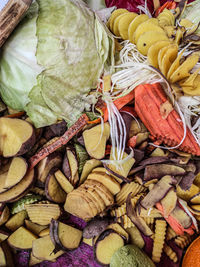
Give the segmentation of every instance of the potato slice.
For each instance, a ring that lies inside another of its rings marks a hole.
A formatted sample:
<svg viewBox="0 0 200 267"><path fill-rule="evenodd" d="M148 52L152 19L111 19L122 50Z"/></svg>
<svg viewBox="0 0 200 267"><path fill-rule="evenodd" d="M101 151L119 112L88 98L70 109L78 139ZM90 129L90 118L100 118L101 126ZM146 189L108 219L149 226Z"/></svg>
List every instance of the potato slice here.
<svg viewBox="0 0 200 267"><path fill-rule="evenodd" d="M163 30L163 33L155 31L151 31L151 30L146 32L141 35L140 36L136 44L137 48L138 48L139 52L146 56L150 47L150 46L159 41L168 40L168 38L164 32Z"/></svg>
<svg viewBox="0 0 200 267"><path fill-rule="evenodd" d="M28 250L32 248L32 242L38 238L32 233L28 230L22 226L19 228L9 236L8 240L8 244L12 247L16 249L23 250Z"/></svg>
<svg viewBox="0 0 200 267"><path fill-rule="evenodd" d="M199 57L198 53L192 53L191 55L187 57L187 58L174 72L170 77L170 81L173 83L174 83L189 76L191 76L190 75L189 71L195 66L199 59Z"/></svg>
<svg viewBox="0 0 200 267"><path fill-rule="evenodd" d="M28 165L25 159L21 157L14 157L11 162L7 175L7 176L4 187L7 189L12 187L17 184L22 180L26 173L28 168Z"/></svg>
<svg viewBox="0 0 200 267"><path fill-rule="evenodd" d="M21 181L16 185L10 189L2 193L0 193L0 202L12 202L18 199L18 198L23 196L32 185L34 181L35 176L34 169L30 170L29 170Z"/></svg>
<svg viewBox="0 0 200 267"><path fill-rule="evenodd" d="M121 17L119 21L118 26L119 33L122 38L122 39L127 40L128 40L128 29L129 25L134 18L138 16L138 14L133 12L128 12L130 13L125 13L125 15Z"/></svg>
<svg viewBox="0 0 200 267"><path fill-rule="evenodd" d="M166 41L159 41L150 46L149 51L148 49L147 57L149 64L156 68L158 68L158 54L161 48L162 49L164 47L168 46L170 43L170 41L168 40Z"/></svg>
<svg viewBox="0 0 200 267"><path fill-rule="evenodd" d="M191 28L194 24L189 20L185 18L181 19L179 22L180 26L182 26L186 28Z"/></svg>
<svg viewBox="0 0 200 267"><path fill-rule="evenodd" d="M102 233L100 235L97 239L95 243L94 249L95 257L98 262L103 265L109 265L112 255L120 248L124 246L125 243L123 237L113 230L111 229L107 229L109 230L106 230Z"/></svg>
<svg viewBox="0 0 200 267"><path fill-rule="evenodd" d="M29 266L33 266L42 262L44 260L38 259L37 258L33 256L32 251L30 254L29 262Z"/></svg>
<svg viewBox="0 0 200 267"><path fill-rule="evenodd" d="M133 39L134 33L139 25L145 21L149 19L149 18L146 14L142 14L140 15L139 15L133 19L133 21L129 24L128 31L128 38L130 41L130 42L134 43Z"/></svg>
<svg viewBox="0 0 200 267"><path fill-rule="evenodd" d="M51 261L62 255L65 252L61 251L61 250L55 253L54 254L55 246L51 240L50 236L48 235L41 238L39 238L33 241L32 248L32 250L33 256L39 259L44 260L49 260Z"/></svg>
<svg viewBox="0 0 200 267"><path fill-rule="evenodd" d="M61 212L60 207L56 204L29 204L25 205L26 210L31 221L40 225L47 225L50 223L52 218L54 219L58 219L61 214Z"/></svg>
<svg viewBox="0 0 200 267"><path fill-rule="evenodd" d="M83 132L83 136L85 145L87 151L90 156L96 159L100 159L104 158L105 154L106 143L110 135L110 128L109 123L104 123L103 133L101 124L97 125L90 129Z"/></svg>
<svg viewBox="0 0 200 267"><path fill-rule="evenodd" d="M92 247L93 245L93 238L88 238L90 239L84 238L83 238L82 242Z"/></svg>
<svg viewBox="0 0 200 267"><path fill-rule="evenodd" d="M166 76L172 64L176 58L178 53L178 46L175 44L171 44L165 52L165 54L163 56L161 61L161 65L159 67L164 76Z"/></svg>
<svg viewBox="0 0 200 267"><path fill-rule="evenodd" d="M186 201L188 201L194 196L200 192L199 186L198 188L196 185L192 184L190 188L188 189L190 190L184 190L178 185L176 189L177 193L177 196L181 198Z"/></svg>
<svg viewBox="0 0 200 267"><path fill-rule="evenodd" d="M7 221L5 225L9 230L14 231L18 229L18 228L24 224L25 220L27 217L27 212L24 210L21 211L14 215Z"/></svg>
<svg viewBox="0 0 200 267"><path fill-rule="evenodd" d="M35 141L35 133L33 128L31 124L30 124L24 120L13 118L0 117L0 150L1 154L5 157L9 157L16 156L24 154L29 151L32 146L34 145Z"/></svg>
<svg viewBox="0 0 200 267"><path fill-rule="evenodd" d="M139 25L136 30L134 34L134 43L137 44L139 37L146 32L153 31L157 32L158 35L158 31L159 32L164 34L164 30L159 26L151 22L150 23L148 19L147 21L144 22Z"/></svg>
<svg viewBox="0 0 200 267"><path fill-rule="evenodd" d="M170 80L171 75L176 71L174 70L178 70L177 69L180 65L180 61L184 51L182 51L174 61L171 66L167 74L167 79Z"/></svg>
<svg viewBox="0 0 200 267"><path fill-rule="evenodd" d="M114 195L118 193L119 192L121 188L119 183L112 177L106 174L104 174L100 172L94 172L88 175L87 179L95 180L100 182L105 186L107 187L110 192Z"/></svg>
<svg viewBox="0 0 200 267"><path fill-rule="evenodd" d="M83 168L80 179L79 184L83 183L87 178L87 177L91 171L97 167L101 166L102 164L100 160L92 159L88 160L87 160L84 166L83 167Z"/></svg>
<svg viewBox="0 0 200 267"><path fill-rule="evenodd" d="M54 173L54 174L57 181L65 192L68 193L69 193L74 189L73 185L69 182L66 176L59 170Z"/></svg>
<svg viewBox="0 0 200 267"><path fill-rule="evenodd" d="M119 9L114 10L111 15L108 21L108 26L111 30L112 32L113 30L113 24L116 18L120 15L124 13L128 13L129 12L128 10L123 8L119 8Z"/></svg>

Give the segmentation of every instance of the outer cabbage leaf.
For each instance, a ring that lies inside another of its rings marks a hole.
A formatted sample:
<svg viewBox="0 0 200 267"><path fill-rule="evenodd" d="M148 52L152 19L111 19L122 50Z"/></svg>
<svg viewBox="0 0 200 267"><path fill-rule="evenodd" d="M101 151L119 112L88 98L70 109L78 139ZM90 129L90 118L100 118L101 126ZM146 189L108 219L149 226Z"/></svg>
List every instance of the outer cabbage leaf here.
<svg viewBox="0 0 200 267"><path fill-rule="evenodd" d="M186 18L193 22L193 23L198 24L200 20L200 0L196 0L187 5L181 17L182 18ZM200 33L200 27L199 27L195 33Z"/></svg>
<svg viewBox="0 0 200 267"><path fill-rule="evenodd" d="M36 30L36 22L38 14L38 7L37 2L33 3L26 16L19 26L11 36L3 48L2 55L0 59L0 85L1 95L3 99L6 104L14 109L19 110L23 110L25 106L29 101L28 94L33 86L37 84L37 75L42 71L42 67L37 64L36 55L35 57L37 43Z"/></svg>

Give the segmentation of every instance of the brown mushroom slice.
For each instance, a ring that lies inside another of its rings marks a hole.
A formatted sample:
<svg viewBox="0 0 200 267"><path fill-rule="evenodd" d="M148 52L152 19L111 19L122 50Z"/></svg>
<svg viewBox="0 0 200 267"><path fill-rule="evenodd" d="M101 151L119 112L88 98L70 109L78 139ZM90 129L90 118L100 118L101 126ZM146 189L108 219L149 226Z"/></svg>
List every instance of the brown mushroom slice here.
<svg viewBox="0 0 200 267"><path fill-rule="evenodd" d="M20 155L24 154L29 151L32 146L34 145L35 141L35 133L33 128L31 124L24 120L13 118L0 117L0 148L1 154L5 157L11 157Z"/></svg>
<svg viewBox="0 0 200 267"><path fill-rule="evenodd" d="M7 228L12 231L12 232L16 230L21 226L23 225L25 220L27 217L27 212L24 210L23 210L19 212L14 215L7 221L5 225L6 227Z"/></svg>
<svg viewBox="0 0 200 267"><path fill-rule="evenodd" d="M62 255L65 252L61 251L61 250L55 253L54 254L55 246L51 240L50 236L48 235L37 239L33 241L32 246L32 250L33 256L39 259L43 260L47 260L51 261Z"/></svg>
<svg viewBox="0 0 200 267"><path fill-rule="evenodd" d="M28 165L25 159L21 157L14 157L11 162L7 175L5 182L4 188L8 189L14 186L20 182L22 180L26 173L28 168Z"/></svg>
<svg viewBox="0 0 200 267"><path fill-rule="evenodd" d="M94 249L95 259L101 264L105 266L109 266L112 255L120 248L125 244L124 238L115 231L113 229L109 229L107 230L106 230L102 233L100 235L97 239L95 243Z"/></svg>
<svg viewBox="0 0 200 267"><path fill-rule="evenodd" d="M119 192L121 188L119 183L112 177L104 173L98 172L94 172L90 174L89 174L87 178L88 179L89 179L101 182L105 187L107 187L110 192L114 195L115 195Z"/></svg>
<svg viewBox="0 0 200 267"><path fill-rule="evenodd" d="M45 192L47 199L53 202L58 203L64 203L66 198L66 193L59 184L56 179L54 174L55 172L54 170L52 173L51 171L47 177L45 184Z"/></svg>
<svg viewBox="0 0 200 267"><path fill-rule="evenodd" d="M29 170L21 181L16 185L10 189L2 193L0 193L0 202L12 202L16 200L20 197L24 196L28 190L29 190L33 183L35 179L35 174L34 169L30 169L32 170Z"/></svg>
<svg viewBox="0 0 200 267"><path fill-rule="evenodd" d="M16 230L16 231L11 234L7 240L8 240L8 244L13 248L19 250L28 250L32 248L32 242L38 238L32 233L28 230L22 226L21 227Z"/></svg>
<svg viewBox="0 0 200 267"><path fill-rule="evenodd" d="M26 210L31 221L40 225L46 225L50 224L52 217L53 219L57 219L60 217L61 213L61 212L60 208L58 204L54 204L50 203L48 204L31 204L25 205Z"/></svg>

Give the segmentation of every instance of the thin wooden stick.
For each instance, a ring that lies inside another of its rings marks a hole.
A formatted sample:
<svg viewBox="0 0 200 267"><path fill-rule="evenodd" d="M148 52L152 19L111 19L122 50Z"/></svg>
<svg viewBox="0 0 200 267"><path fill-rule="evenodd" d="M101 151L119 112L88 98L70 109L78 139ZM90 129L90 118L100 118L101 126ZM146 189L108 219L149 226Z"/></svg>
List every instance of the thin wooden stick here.
<svg viewBox="0 0 200 267"><path fill-rule="evenodd" d="M20 20L31 4L32 2L32 0L10 0L0 12L0 47L2 46L8 37L14 29L19 22Z"/></svg>

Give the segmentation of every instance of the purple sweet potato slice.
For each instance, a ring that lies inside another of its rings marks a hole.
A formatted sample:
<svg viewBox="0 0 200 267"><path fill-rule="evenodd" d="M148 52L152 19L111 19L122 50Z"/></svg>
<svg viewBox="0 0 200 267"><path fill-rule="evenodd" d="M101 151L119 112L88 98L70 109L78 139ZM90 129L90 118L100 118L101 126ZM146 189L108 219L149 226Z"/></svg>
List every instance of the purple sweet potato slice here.
<svg viewBox="0 0 200 267"><path fill-rule="evenodd" d="M112 255L121 247L125 245L125 241L123 236L119 235L117 232L112 229L108 229L103 232L100 235L97 239L94 246L94 256L97 262L102 265L105 266L109 266Z"/></svg>
<svg viewBox="0 0 200 267"><path fill-rule="evenodd" d="M130 219L134 224L144 235L149 236L153 235L153 233L152 231L146 223L142 218L143 217L138 216L137 213L133 207L131 201L131 192L127 198L126 205L126 210L127 214Z"/></svg>
<svg viewBox="0 0 200 267"><path fill-rule="evenodd" d="M144 180L148 180L156 178L158 179L166 175L170 175L174 176L179 175L183 175L185 174L185 170L184 169L180 167L175 165L165 164L153 164L145 167Z"/></svg>
<svg viewBox="0 0 200 267"><path fill-rule="evenodd" d="M193 172L189 172L187 173L183 176L182 177L181 181L179 182L179 186L182 190L186 191L189 190L193 183L195 178L195 174Z"/></svg>
<svg viewBox="0 0 200 267"><path fill-rule="evenodd" d="M95 218L93 219L89 222L87 224L83 231L83 237L88 239L93 238L93 237L98 235L106 229L109 224L109 220L108 219L100 218Z"/></svg>
<svg viewBox="0 0 200 267"><path fill-rule="evenodd" d="M172 185L174 184L174 180L176 180L171 176L167 175L165 176L164 176L159 180L157 184L156 183L150 192L146 195L140 203L145 209L148 209L152 207L158 202L164 198L169 191L170 190L172 189Z"/></svg>

